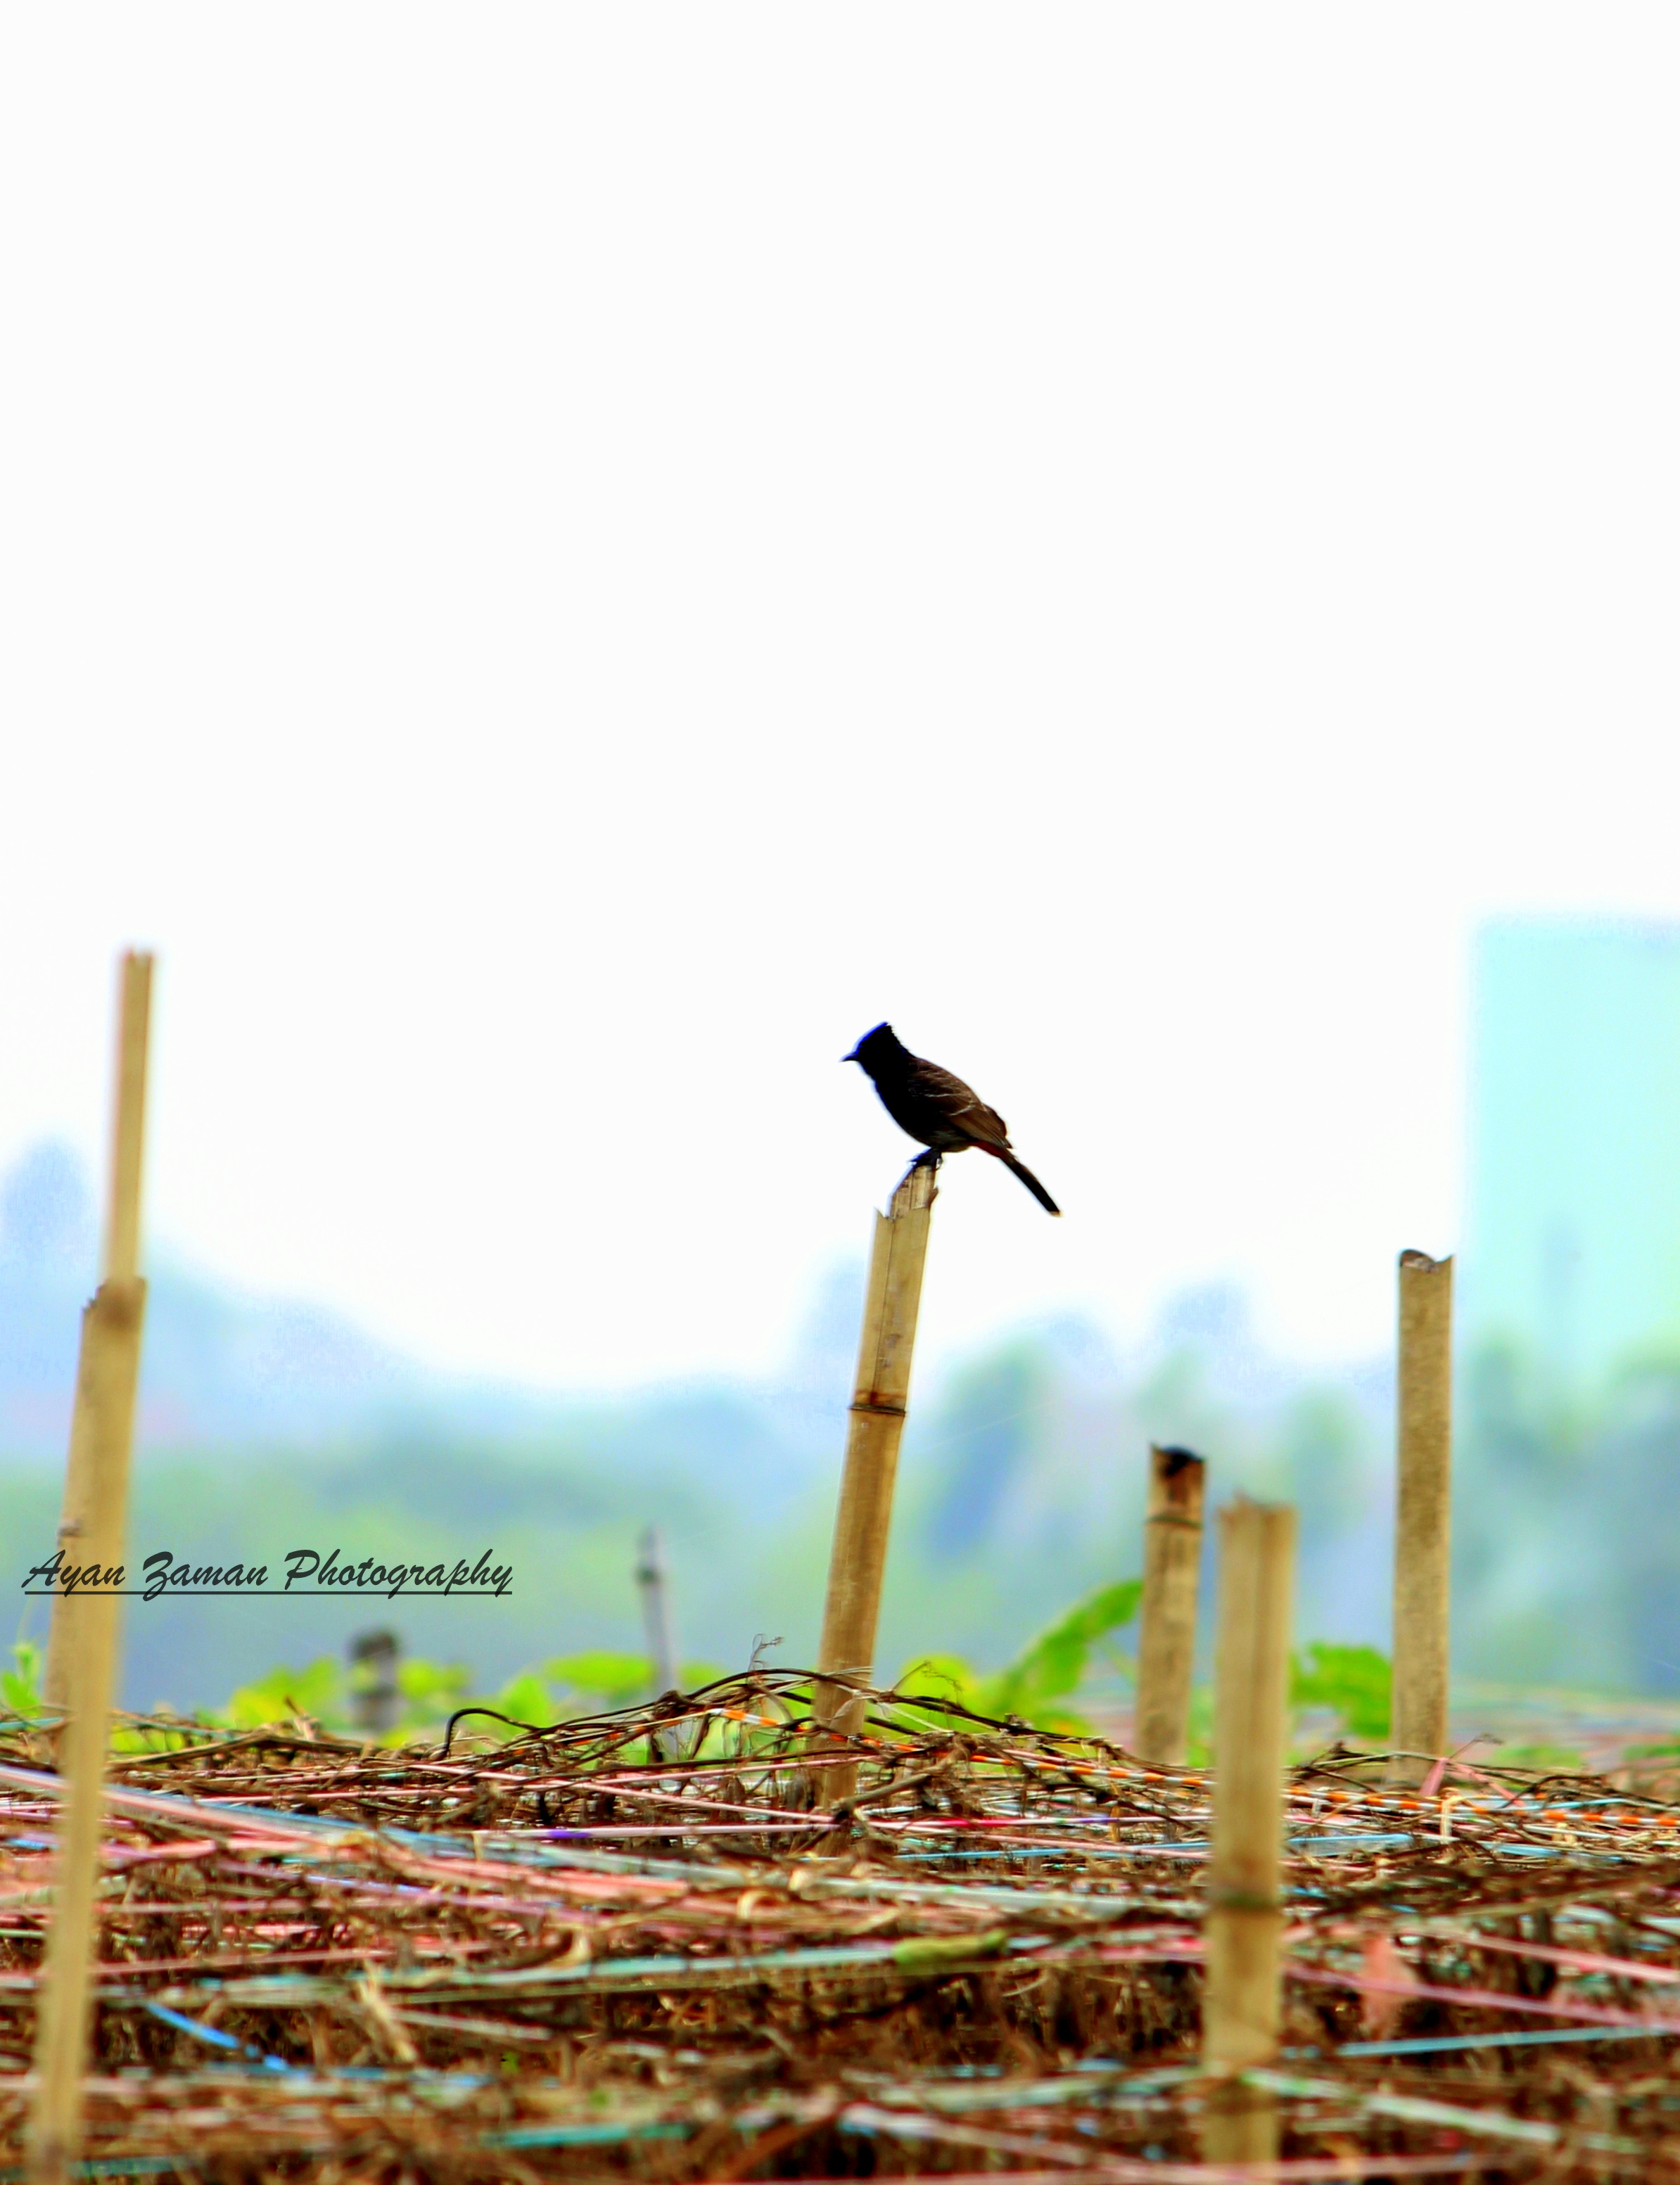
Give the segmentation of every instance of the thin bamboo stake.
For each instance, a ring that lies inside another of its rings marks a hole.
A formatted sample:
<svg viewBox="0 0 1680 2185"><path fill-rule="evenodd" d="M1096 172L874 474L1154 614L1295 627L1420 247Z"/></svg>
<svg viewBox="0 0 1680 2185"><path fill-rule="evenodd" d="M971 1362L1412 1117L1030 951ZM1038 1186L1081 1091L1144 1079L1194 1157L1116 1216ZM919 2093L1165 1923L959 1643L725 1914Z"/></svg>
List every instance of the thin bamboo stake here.
<svg viewBox="0 0 1680 2185"><path fill-rule="evenodd" d="M1450 1578L1452 1259L1436 1260L1419 1251L1407 1250L1398 1262L1398 1354L1397 1379L1397 1519L1393 1595L1393 1746L1401 1755L1439 1757L1448 1750ZM1397 1759L1393 1772L1399 1781L1420 1781L1430 1765L1429 1758Z"/></svg>
<svg viewBox="0 0 1680 2185"><path fill-rule="evenodd" d="M107 1282L131 1282L138 1277L142 1174L149 1036L150 999L153 958L149 953L128 951L122 958L120 1007L103 1275Z"/></svg>
<svg viewBox="0 0 1680 2185"><path fill-rule="evenodd" d="M639 1537L635 1576L641 1598L645 1630L652 1672L652 1696L657 1700L674 1690L678 1684L677 1651L669 1576L661 1534L656 1526L648 1525ZM684 1741L682 1731L673 1729L656 1732L652 1741L656 1751L668 1760L680 1758Z"/></svg>
<svg viewBox="0 0 1680 2185"><path fill-rule="evenodd" d="M1152 1445L1133 1745L1138 1757L1155 1766L1183 1766L1187 1756L1206 1467L1205 1461L1186 1449Z"/></svg>
<svg viewBox="0 0 1680 2185"><path fill-rule="evenodd" d="M106 1584L55 1598L53 1630L68 1718L60 1741L59 1767L68 1786L58 1849L54 1911L47 1941L35 2049L36 2095L30 2124L28 2173L32 2185L60 2185L77 2156L81 2142L83 2087L92 2026L92 1978L103 1810L103 1785L116 1676L122 1565L145 1286L137 1275L151 958L131 953L124 959L111 1182L105 1245L105 1279L84 1315L71 1448L84 1468L78 1482L67 1481L66 1502L78 1563L106 1574Z"/></svg>
<svg viewBox="0 0 1680 2185"><path fill-rule="evenodd" d="M829 1571L818 1668L865 1679L871 1677L900 1445L903 1428L935 1178L932 1166L917 1165L897 1188L887 1215L878 1214ZM863 1703L840 1686L820 1685L814 1707L818 1721L846 1733L862 1725ZM824 1770L823 1797L832 1802L851 1793L854 1769Z"/></svg>
<svg viewBox="0 0 1680 2185"><path fill-rule="evenodd" d="M109 1189L103 1247L103 1280L131 1283L137 1277L142 1174L153 957L148 953L129 951L121 958ZM90 1521L90 1459L84 1389L90 1305L85 1311L58 1545L68 1565L92 1559L87 1530ZM69 1672L65 1597L56 1594L51 1609L42 1691L45 1706L61 1710L68 1705Z"/></svg>
<svg viewBox="0 0 1680 2185"><path fill-rule="evenodd" d="M635 1577L640 1595L645 1630L652 1668L653 1696L659 1697L677 1686L678 1671L669 1578L662 1538L658 1527L649 1525L640 1535Z"/></svg>
<svg viewBox="0 0 1680 2185"><path fill-rule="evenodd" d="M1275 2060L1281 2023L1281 1864L1287 1733L1287 1700L1296 1528L1293 1509L1240 1500L1221 1511L1215 1699L1214 1814L1206 1927L1207 1970L1203 2031L1203 2065L1216 2076L1202 2128L1204 2159L1211 2162L1270 2161L1276 2158L1277 2122L1271 2095L1242 2084L1231 2075Z"/></svg>
<svg viewBox="0 0 1680 2185"><path fill-rule="evenodd" d="M400 1717L402 1696L398 1677L401 1648L399 1635L388 1629L375 1629L356 1635L350 1643L351 1685L351 1713L357 1729L371 1740L382 1737L394 1729Z"/></svg>

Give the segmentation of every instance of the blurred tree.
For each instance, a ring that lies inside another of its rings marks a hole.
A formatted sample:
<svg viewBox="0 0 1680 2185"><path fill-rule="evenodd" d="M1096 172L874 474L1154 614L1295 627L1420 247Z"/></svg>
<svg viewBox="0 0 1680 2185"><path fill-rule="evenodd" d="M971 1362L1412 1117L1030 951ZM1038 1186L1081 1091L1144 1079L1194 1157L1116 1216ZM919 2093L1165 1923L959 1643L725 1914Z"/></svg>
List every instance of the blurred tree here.
<svg viewBox="0 0 1680 2185"><path fill-rule="evenodd" d="M1008 1487L1030 1456L1044 1407L1052 1389L1052 1369L1041 1346L1020 1341L992 1354L957 1377L930 1429L942 1481L926 1521L928 1545L935 1556L951 1557L969 1551L991 1536Z"/></svg>

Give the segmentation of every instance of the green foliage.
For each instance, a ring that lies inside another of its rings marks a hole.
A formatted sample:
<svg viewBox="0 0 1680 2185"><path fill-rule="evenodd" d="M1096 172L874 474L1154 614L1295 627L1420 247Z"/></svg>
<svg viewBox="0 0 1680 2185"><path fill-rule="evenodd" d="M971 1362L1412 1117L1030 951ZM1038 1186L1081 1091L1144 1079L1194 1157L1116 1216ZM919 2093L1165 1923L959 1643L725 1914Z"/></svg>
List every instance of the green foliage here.
<svg viewBox="0 0 1680 2185"><path fill-rule="evenodd" d="M1290 1701L1293 1709L1327 1708L1341 1718L1345 1733L1354 1740L1380 1745L1389 1735L1392 1673L1389 1662L1380 1651L1370 1646L1314 1642L1292 1657Z"/></svg>
<svg viewBox="0 0 1680 2185"><path fill-rule="evenodd" d="M1008 1931L1001 1929L977 1934L952 1937L912 1937L897 1942L892 1951L892 1962L901 1971L917 1975L936 1975L974 1962L1001 1956L1009 1944Z"/></svg>
<svg viewBox="0 0 1680 2185"><path fill-rule="evenodd" d="M8 1711L26 1718L33 1716L42 1707L41 1682L44 1662L44 1650L34 1642L21 1639L13 1645L14 1669L0 1672L0 1697Z"/></svg>
<svg viewBox="0 0 1680 2185"><path fill-rule="evenodd" d="M986 1704L991 1680L978 1674L963 1657L953 1654L926 1655L904 1668L895 1688L904 1697L929 1696L947 1701L980 1714L991 1713ZM935 1712L924 1718L935 1724L944 1719Z"/></svg>
<svg viewBox="0 0 1680 2185"><path fill-rule="evenodd" d="M649 1657L597 1649L574 1655L551 1659L543 1665L542 1674L579 1702L592 1702L568 1711L585 1713L608 1712L649 1697L654 1673Z"/></svg>
<svg viewBox="0 0 1680 2185"><path fill-rule="evenodd" d="M1212 1689L1205 1685L1192 1685L1189 1711L1186 1765L1197 1769L1211 1768L1214 1758L1213 1734L1214 1713Z"/></svg>
<svg viewBox="0 0 1680 2185"><path fill-rule="evenodd" d="M442 1720L464 1702L471 1684L471 1672L462 1664L438 1664L417 1657L399 1662L396 1673L397 1689L405 1704L401 1719L405 1724L422 1724Z"/></svg>
<svg viewBox="0 0 1680 2185"><path fill-rule="evenodd" d="M114 1727L109 1741L112 1754L170 1752L203 1741L203 1724L191 1718L182 1718L178 1730L153 1723L143 1727ZM174 1711L165 1707L157 1713L168 1717Z"/></svg>
<svg viewBox="0 0 1680 2185"><path fill-rule="evenodd" d="M907 1668L897 1688L908 1696L938 1696L997 1719L1013 1716L1041 1729L1085 1734L1086 1723L1058 1703L1077 1691L1084 1679L1092 1649L1109 1635L1134 1621L1141 1597L1141 1580L1132 1579L1102 1587L1065 1612L1028 1645L1007 1668L991 1676L977 1674L962 1657L927 1656Z"/></svg>
<svg viewBox="0 0 1680 2185"><path fill-rule="evenodd" d="M539 1726L630 1706L651 1696L652 1667L647 1657L597 1650L555 1659L517 1674L494 1694L474 1693L470 1669L414 1657L399 1662L395 1677L402 1707L396 1726L382 1741L393 1745L439 1735L449 1717L463 1707L481 1705L509 1719L500 1724L488 1716L472 1720L473 1734L504 1740L520 1735L519 1725ZM242 1730L288 1724L301 1717L338 1734L354 1729L354 1701L364 1674L324 1656L301 1670L282 1666L234 1693L224 1708L207 1718L222 1727ZM686 1663L679 1674L683 1690L693 1690L725 1674L712 1663Z"/></svg>
<svg viewBox="0 0 1680 2185"><path fill-rule="evenodd" d="M1083 1681L1091 1650L1110 1633L1130 1623L1136 1616L1143 1590L1141 1579L1102 1587L1065 1613L1030 1643L998 1677L995 1696L1005 1713L1040 1720L1052 1703L1075 1692Z"/></svg>
<svg viewBox="0 0 1680 2185"><path fill-rule="evenodd" d="M1030 1340L1009 1344L957 1374L941 1406L936 1432L946 1454L935 1496L924 1518L926 1547L936 1561L966 1559L995 1534L1012 1485L1029 1466L1053 1385L1053 1369L1040 1345Z"/></svg>
<svg viewBox="0 0 1680 2185"><path fill-rule="evenodd" d="M553 1696L542 1675L534 1671L525 1671L510 1680L494 1696L494 1704L498 1712L507 1716L511 1722L539 1729L557 1719ZM494 1733L497 1726L488 1721L474 1726Z"/></svg>
<svg viewBox="0 0 1680 2185"><path fill-rule="evenodd" d="M1588 1772L1588 1763L1578 1749L1548 1743L1504 1746L1498 1756L1500 1766L1558 1774L1571 1774Z"/></svg>
<svg viewBox="0 0 1680 2185"><path fill-rule="evenodd" d="M235 1730L254 1730L306 1718L332 1729L348 1729L349 1723L344 1675L339 1663L331 1656L320 1657L302 1669L278 1667L254 1683L235 1690L223 1710L209 1719Z"/></svg>

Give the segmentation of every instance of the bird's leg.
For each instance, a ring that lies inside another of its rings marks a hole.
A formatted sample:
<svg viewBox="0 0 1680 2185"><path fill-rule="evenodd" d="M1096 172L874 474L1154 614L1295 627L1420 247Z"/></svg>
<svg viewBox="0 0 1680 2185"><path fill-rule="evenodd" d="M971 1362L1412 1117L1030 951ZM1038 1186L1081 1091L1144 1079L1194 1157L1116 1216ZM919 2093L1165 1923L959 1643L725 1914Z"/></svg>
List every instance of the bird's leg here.
<svg viewBox="0 0 1680 2185"><path fill-rule="evenodd" d="M936 1148L928 1148L917 1156L907 1170L897 1188L901 1190L919 1169L928 1169L935 1172L935 1177L942 1162L942 1155Z"/></svg>

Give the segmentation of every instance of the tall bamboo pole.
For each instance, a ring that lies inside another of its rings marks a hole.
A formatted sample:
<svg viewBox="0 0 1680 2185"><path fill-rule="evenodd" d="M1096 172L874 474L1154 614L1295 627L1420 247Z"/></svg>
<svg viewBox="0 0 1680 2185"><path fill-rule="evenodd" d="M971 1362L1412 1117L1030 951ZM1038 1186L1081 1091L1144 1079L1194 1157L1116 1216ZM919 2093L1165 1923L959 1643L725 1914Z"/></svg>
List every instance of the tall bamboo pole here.
<svg viewBox="0 0 1680 2185"><path fill-rule="evenodd" d="M106 1582L54 1602L59 1672L69 1713L59 1749L59 1767L67 1780L55 1867L55 1901L42 1972L35 2048L36 2094L30 2125L28 2171L32 2185L59 2185L76 2158L81 2141L83 2087L91 2031L92 1966L104 1769L116 1671L121 1571L145 1287L137 1272L151 957L131 953L124 958L110 1193L105 1237L105 1278L84 1316L71 1449L83 1467L75 1503L66 1495L79 1566L97 1566Z"/></svg>
<svg viewBox="0 0 1680 2185"><path fill-rule="evenodd" d="M830 1563L818 1668L868 1679L872 1673L898 1456L906 1413L913 1347L935 1181L933 1167L917 1165L897 1188L886 1215L878 1214ZM814 1710L820 1723L845 1732L855 1730L862 1720L863 1703L840 1685L818 1685ZM853 1770L828 1770L823 1794L832 1800L849 1794Z"/></svg>
<svg viewBox="0 0 1680 2185"><path fill-rule="evenodd" d="M1242 2085L1232 2075L1275 2060L1281 2025L1281 1866L1288 1663L1297 1521L1293 1509L1240 1500L1221 1511L1215 1699L1214 1818L1206 1926L1207 1970L1203 2031L1203 2063L1215 2076L1203 2121L1203 2154L1210 2163L1275 2160L1278 2126L1270 2097Z"/></svg>
<svg viewBox="0 0 1680 2185"><path fill-rule="evenodd" d="M1152 1445L1133 1743L1139 1758L1156 1766L1183 1766L1186 1761L1206 1471L1205 1461L1186 1449Z"/></svg>
<svg viewBox="0 0 1680 2185"><path fill-rule="evenodd" d="M131 1285L137 1277L141 1192L153 958L149 953L129 951L122 958L120 969L119 1016L108 1197L103 1243L102 1282ZM92 1560L90 1491L91 1476L89 1378L84 1373L93 1305L84 1310L81 1351L57 1544L68 1566ZM51 1708L64 1709L69 1700L68 1619L70 1602L57 1593L49 1612L48 1640L42 1685L43 1702Z"/></svg>
<svg viewBox="0 0 1680 2185"><path fill-rule="evenodd" d="M1394 1763L1394 1774L1402 1781L1420 1781L1431 1762L1448 1750L1450 1568L1452 1259L1436 1260L1409 1249L1398 1261L1398 1350L1397 1379L1397 1517L1393 1593L1393 1747L1404 1757Z"/></svg>

